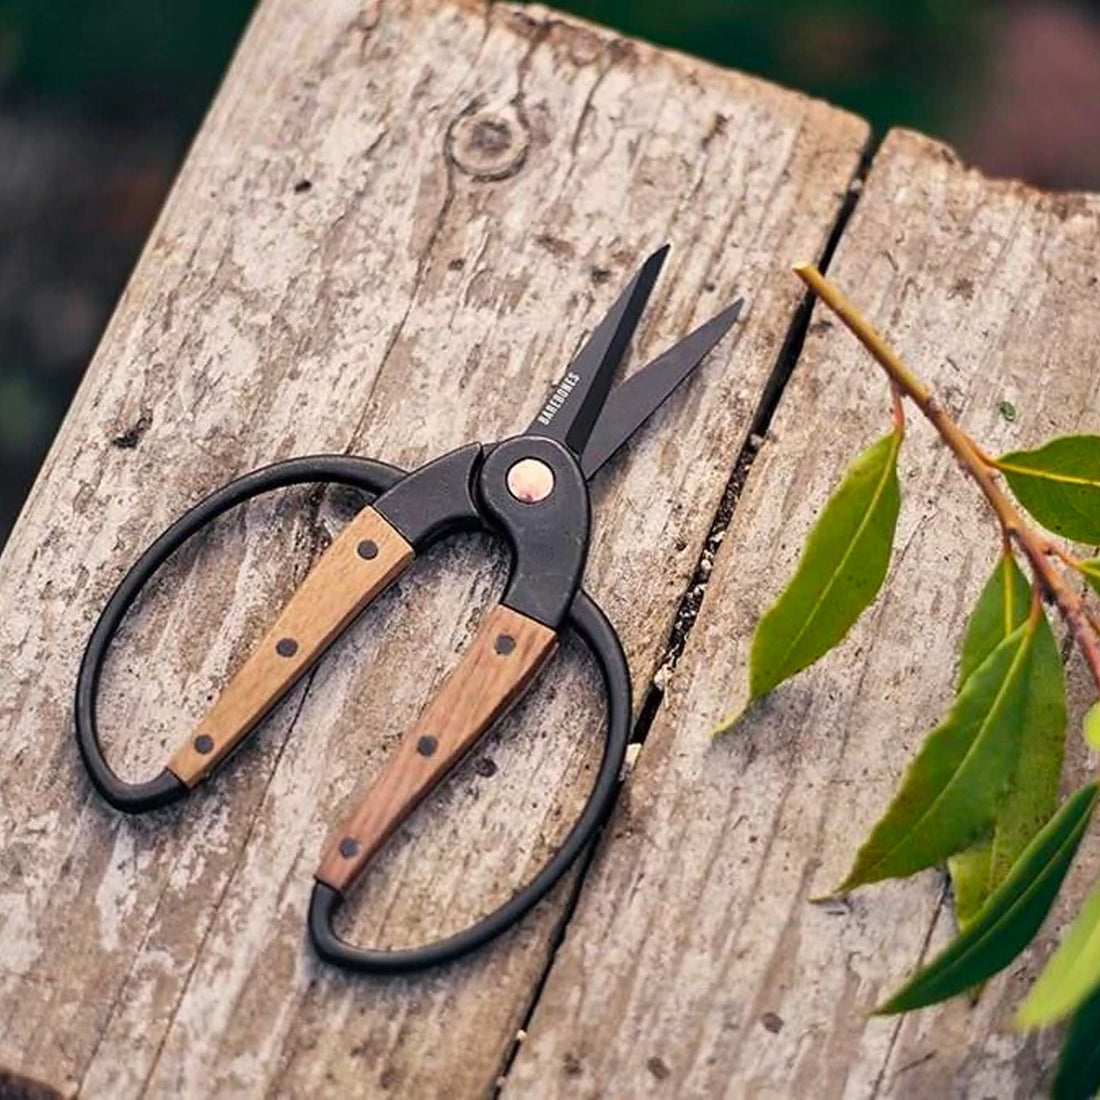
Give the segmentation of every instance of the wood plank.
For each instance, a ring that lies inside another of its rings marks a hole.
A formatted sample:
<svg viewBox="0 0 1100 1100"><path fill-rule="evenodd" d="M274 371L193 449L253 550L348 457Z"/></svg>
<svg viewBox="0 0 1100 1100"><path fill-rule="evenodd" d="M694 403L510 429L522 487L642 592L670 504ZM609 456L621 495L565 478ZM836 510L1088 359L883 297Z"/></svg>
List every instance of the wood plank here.
<svg viewBox="0 0 1100 1100"><path fill-rule="evenodd" d="M578 341L647 251L667 238L676 246L636 348L636 364L745 291L752 310L691 385L597 481L590 585L622 632L640 696L646 689L749 421L801 296L784 268L823 249L867 135L864 123L815 101L538 10L458 1L266 0L260 7L3 555L0 581L0 1064L85 1096L478 1095L491 1084L545 965L564 897L561 892L490 949L445 971L402 980L346 978L314 960L303 931L311 874L329 831L372 777L470 637L504 579L503 551L473 536L423 557L277 708L238 755L182 807L134 821L110 811L88 787L73 744L69 705L78 660L95 616L126 566L171 517L230 476L289 454L344 450L413 465L464 441L517 431L534 413ZM397 834L366 875L348 934L369 945L412 944L462 927L528 879L564 834L590 783L600 735L595 671L570 643L532 696ZM149 775L194 724L315 558L362 502L290 491L241 509L179 557L134 614L104 679L104 728L111 758L132 778Z"/></svg>
<svg viewBox="0 0 1100 1100"><path fill-rule="evenodd" d="M903 504L894 560L883 594L837 651L784 687L736 735L711 746L706 731L746 697L746 659L753 626L789 577L820 505L854 454L889 426L888 392L877 366L847 332L818 309L801 358L722 542L699 618L590 874L504 1095L595 1096L1032 1097L1055 1058L1057 1036L1023 1038L1010 1030L1011 1013L1040 961L1035 954L992 983L976 1009L959 1000L903 1019L869 1018L865 1015L923 956L951 936L953 922L940 873L864 889L843 903L809 904L840 881L858 844L882 811L924 733L949 702L962 625L997 555L998 537L979 496L923 421L913 417L901 460ZM893 132L879 153L829 272L992 453L1065 432L1100 429L1100 285L1100 196L1048 195L969 172L941 145L907 132ZM1072 658L1071 779L1084 774L1078 724L1086 701L1079 660ZM1100 846L1091 838L1069 892L1078 896L1100 862ZM1041 936L1047 950L1068 913L1064 903ZM1012 401L1020 415L1011 423L997 410L1000 400Z"/></svg>

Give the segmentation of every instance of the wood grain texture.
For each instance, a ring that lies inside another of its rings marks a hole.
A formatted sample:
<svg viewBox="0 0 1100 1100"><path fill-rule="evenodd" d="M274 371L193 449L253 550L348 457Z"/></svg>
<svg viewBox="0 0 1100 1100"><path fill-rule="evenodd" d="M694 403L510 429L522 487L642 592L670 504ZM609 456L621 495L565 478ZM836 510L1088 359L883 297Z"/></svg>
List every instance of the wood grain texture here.
<svg viewBox="0 0 1100 1100"><path fill-rule="evenodd" d="M79 655L105 597L141 548L183 508L232 476L290 454L346 450L412 466L464 442L513 433L533 416L581 338L648 250L669 239L675 246L629 362L636 366L744 292L752 308L697 375L593 483L595 526L586 582L620 630L642 699L742 441L801 296L786 266L823 249L868 134L864 123L818 102L535 9L430 0L264 0L256 14L0 562L0 1064L83 1096L472 1096L490 1087L546 965L568 884L497 944L443 971L398 980L349 977L316 963L303 926L317 853L359 786L370 782L497 597L506 570L502 548L470 535L431 552L368 609L220 772L180 807L138 820L122 819L88 788L73 741L69 707ZM528 696L395 834L344 909L357 941L392 947L444 936L498 905L541 866L586 798L601 747L599 680L593 664L569 641ZM325 546L363 501L293 490L249 503L179 553L127 622L101 686L104 745L123 776L148 776L197 722ZM134 424L146 426L132 450L109 442Z"/></svg>
<svg viewBox="0 0 1100 1100"><path fill-rule="evenodd" d="M377 511L367 506L350 520L289 599L260 643L234 674L188 740L173 755L167 767L190 788L202 780L224 759L319 658L340 632L414 560L413 548Z"/></svg>
<svg viewBox="0 0 1100 1100"><path fill-rule="evenodd" d="M488 728L517 701L556 647L556 631L501 604L486 614L477 633L454 668L330 841L315 878L344 894L390 835L427 793L461 760Z"/></svg>
<svg viewBox="0 0 1100 1100"><path fill-rule="evenodd" d="M507 1096L860 1097L1034 1097L1056 1056L1057 1035L1022 1037L1010 1029L1011 1013L1071 909L1063 902L1041 936L1042 947L990 984L976 1009L961 1000L903 1018L868 1018L866 1013L924 957L954 933L943 876L935 872L858 891L846 901L810 904L841 880L858 845L884 808L921 739L949 703L963 624L996 558L1000 539L978 493L925 423L913 415L900 461L903 503L892 568L882 595L838 649L780 689L731 737L711 745L707 730L746 699L748 650L754 625L791 575L806 534L851 457L891 423L887 384L865 350L818 307L801 358L726 532L694 631L592 868L503 1095ZM829 272L969 430L992 451L1036 444L1054 433L1100 429L1100 284L1100 196L1047 195L967 171L943 146L909 133L893 132L880 150ZM1082 775L1080 661L1074 656L1068 785ZM1090 838L1070 887L1070 907L1096 872L1100 847ZM1010 423L997 407L1011 400L1020 414Z"/></svg>

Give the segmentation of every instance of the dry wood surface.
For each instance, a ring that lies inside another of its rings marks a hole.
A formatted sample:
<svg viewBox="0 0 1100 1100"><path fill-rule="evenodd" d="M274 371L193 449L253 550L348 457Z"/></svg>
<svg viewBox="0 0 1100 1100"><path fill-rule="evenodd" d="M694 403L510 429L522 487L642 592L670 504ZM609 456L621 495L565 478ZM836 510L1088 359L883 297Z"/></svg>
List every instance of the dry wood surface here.
<svg viewBox="0 0 1100 1100"><path fill-rule="evenodd" d="M798 363L726 531L695 628L599 850L503 1096L868 1097L1032 1097L1041 1095L1057 1054L1057 1035L1023 1037L1011 1030L1012 1011L1100 865L1100 843L1089 837L1062 900L1033 950L991 983L975 1009L964 998L902 1018L867 1018L887 990L955 931L944 879L938 872L860 890L845 901L811 904L841 881L857 846L881 813L922 738L950 702L963 624L999 552L1000 536L977 491L930 428L914 412L901 459L903 505L892 565L883 593L844 643L816 666L783 686L729 738L711 745L706 731L747 696L747 656L753 627L790 575L816 513L854 454L890 427L889 397L883 375L853 337L818 307ZM907 132L893 132L879 150L829 270L970 432L993 452L1037 444L1054 434L1100 430L1100 196L1048 195L969 172L941 145ZM1088 696L1077 655L1070 660L1069 786L1086 770L1078 730ZM1001 401L1015 405L1017 419L1005 418Z"/></svg>
<svg viewBox="0 0 1100 1100"><path fill-rule="evenodd" d="M516 432L534 414L582 336L649 250L668 239L675 248L634 351L635 366L744 292L751 308L690 385L593 484L595 529L586 582L622 633L640 702L659 663L722 495L802 299L788 265L823 253L868 136L863 122L819 102L536 9L438 0L264 0L255 16L0 562L0 1067L85 1097L325 1096L478 1096L492 1089L544 975L575 877L494 946L452 967L407 979L348 977L314 960L303 925L312 871L329 831L372 777L471 637L504 581L503 550L473 536L426 555L360 619L224 767L182 806L134 820L112 811L88 786L72 739L71 700L78 659L98 611L128 565L169 520L229 477L294 454L335 450L413 465L468 440ZM389 842L352 898L346 935L368 945L413 944L455 930L501 902L544 862L584 800L599 750L601 705L593 666L568 643L530 696ZM102 726L110 757L127 778L149 777L199 720L315 560L363 501L305 490L280 493L237 510L180 553L131 615L104 677Z"/></svg>

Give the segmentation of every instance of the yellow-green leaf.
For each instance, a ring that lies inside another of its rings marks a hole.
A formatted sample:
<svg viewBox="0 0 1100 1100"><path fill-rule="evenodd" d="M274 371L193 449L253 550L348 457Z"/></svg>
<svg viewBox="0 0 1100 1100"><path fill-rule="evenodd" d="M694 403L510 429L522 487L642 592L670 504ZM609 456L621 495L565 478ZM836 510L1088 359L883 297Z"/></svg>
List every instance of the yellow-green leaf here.
<svg viewBox="0 0 1100 1100"><path fill-rule="evenodd" d="M1086 713L1083 724L1083 730L1086 741L1094 748L1100 748L1100 701L1092 705Z"/></svg>
<svg viewBox="0 0 1100 1100"><path fill-rule="evenodd" d="M975 841L991 825L1016 766L1035 632L1033 623L1022 624L995 648L964 684L946 718L928 735L920 752L907 771L892 803L860 851L840 891L886 878L904 876L942 862Z"/></svg>
<svg viewBox="0 0 1100 1100"><path fill-rule="evenodd" d="M1100 435L1074 435L1054 439L1038 449L1008 453L996 460L996 467L1003 472L1018 500L1043 526L1071 540L1091 544L1100 543Z"/></svg>
<svg viewBox="0 0 1100 1100"><path fill-rule="evenodd" d="M765 695L782 681L816 661L842 639L879 590L887 570L900 503L896 461L902 436L896 431L878 440L852 463L838 489L828 501L809 536L793 579L756 627L750 662L750 692L753 699Z"/></svg>
<svg viewBox="0 0 1100 1100"><path fill-rule="evenodd" d="M1026 1028L1043 1027L1060 1021L1081 1006L1100 985L1100 887L1095 887L1083 905L1073 923L1017 1013L1017 1025Z"/></svg>
<svg viewBox="0 0 1100 1100"><path fill-rule="evenodd" d="M1035 837L968 928L957 936L942 952L875 1011L879 1014L905 1012L947 999L982 982L1009 964L1031 941L1051 907L1093 813L1097 797L1097 784L1090 783L1073 794Z"/></svg>
<svg viewBox="0 0 1100 1100"><path fill-rule="evenodd" d="M1015 773L997 814L994 829L987 895L1000 883L1031 840L1056 810L1066 731L1065 687L1061 657L1055 636L1045 614L1040 614L1033 645Z"/></svg>
<svg viewBox="0 0 1100 1100"><path fill-rule="evenodd" d="M1100 594L1100 558L1091 558L1077 563L1076 568L1095 591Z"/></svg>
<svg viewBox="0 0 1100 1100"><path fill-rule="evenodd" d="M960 929L966 928L1032 838L1057 808L1066 726L1065 688L1061 658L1053 632L1044 615L1037 627L1020 730L1019 751L1014 775L996 814L993 829L974 846L949 858L948 865L954 887L956 914ZM969 623L964 642L960 677L968 676L992 648L1027 618L1031 602L1031 588L1010 553L1002 556L981 595Z"/></svg>
<svg viewBox="0 0 1100 1100"><path fill-rule="evenodd" d="M1027 619L1031 600L1031 586L1010 552L1000 556L993 572L983 589L965 630L957 682L960 689L969 677L1004 639Z"/></svg>
<svg viewBox="0 0 1100 1100"><path fill-rule="evenodd" d="M965 630L958 676L959 689L1001 642L1026 620L1030 603L1030 587L1010 551L1001 555L993 572L983 589ZM949 858L948 865L953 887L957 921L962 928L976 915L989 893L992 846L992 832L972 847Z"/></svg>
<svg viewBox="0 0 1100 1100"><path fill-rule="evenodd" d="M1052 1100L1090 1100L1100 1088L1100 992L1097 992L1077 1011L1070 1021L1064 1038L1057 1071L1051 1094Z"/></svg>

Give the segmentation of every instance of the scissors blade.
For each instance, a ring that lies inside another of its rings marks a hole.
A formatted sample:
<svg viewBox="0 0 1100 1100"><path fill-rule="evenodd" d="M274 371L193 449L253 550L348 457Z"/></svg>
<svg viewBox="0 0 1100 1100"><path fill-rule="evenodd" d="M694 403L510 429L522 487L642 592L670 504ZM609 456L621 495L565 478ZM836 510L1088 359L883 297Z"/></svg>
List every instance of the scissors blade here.
<svg viewBox="0 0 1100 1100"><path fill-rule="evenodd" d="M711 349L720 341L740 315L744 299L739 299L729 307L702 325L613 390L608 397L582 453L580 463L585 478L589 480L657 409L702 361Z"/></svg>
<svg viewBox="0 0 1100 1100"><path fill-rule="evenodd" d="M610 390L614 374L639 320L669 249L667 243L649 256L570 364L564 376L525 433L552 438L566 445L578 457L582 453Z"/></svg>

